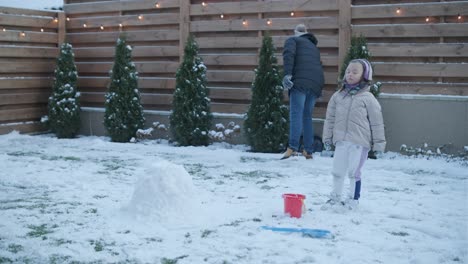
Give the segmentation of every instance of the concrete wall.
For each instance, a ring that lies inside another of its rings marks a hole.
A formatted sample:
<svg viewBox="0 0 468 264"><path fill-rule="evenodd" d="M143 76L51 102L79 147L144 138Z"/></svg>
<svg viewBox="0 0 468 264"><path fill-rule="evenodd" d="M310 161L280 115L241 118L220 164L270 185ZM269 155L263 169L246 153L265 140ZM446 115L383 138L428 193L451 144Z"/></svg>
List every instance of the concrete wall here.
<svg viewBox="0 0 468 264"><path fill-rule="evenodd" d="M463 147L468 145L468 96L434 96L412 95L397 95L381 94L379 101L382 105L387 143L387 151L394 151L398 152L402 144L412 147L420 147L425 143L431 146L439 146L450 144L450 152L463 151ZM82 108L82 126L79 134L105 136L105 130L103 124L104 109L98 108ZM230 121L241 126L241 131L223 141L233 144L246 144L243 128L243 116L238 114L215 114L213 124L223 124L226 128ZM159 122L169 128L169 111L145 111L146 123L145 128L152 127L153 122ZM168 130L155 129L151 138L158 138L169 139ZM314 129L316 135L321 136L323 127L323 119L314 119Z"/></svg>
<svg viewBox="0 0 468 264"><path fill-rule="evenodd" d="M402 144L413 147L420 147L425 143L431 146L440 146L448 144L452 144L450 152L458 151L462 151L464 146L468 146L468 96L447 96L425 95L399 95L381 94L379 101L382 107L385 124L385 129L387 141L387 150L394 151L398 151Z"/></svg>

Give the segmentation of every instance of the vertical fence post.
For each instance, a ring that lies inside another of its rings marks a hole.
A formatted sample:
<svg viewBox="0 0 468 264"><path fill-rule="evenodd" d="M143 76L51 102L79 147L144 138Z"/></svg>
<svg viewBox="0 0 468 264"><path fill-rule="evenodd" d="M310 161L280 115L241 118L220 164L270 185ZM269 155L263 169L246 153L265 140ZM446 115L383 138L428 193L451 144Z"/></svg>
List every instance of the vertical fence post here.
<svg viewBox="0 0 468 264"><path fill-rule="evenodd" d="M58 46L60 49L61 44L65 42L66 30L66 16L65 12L61 12L63 11L59 12L58 12L57 16L58 20L58 25L57 29L58 37Z"/></svg>
<svg viewBox="0 0 468 264"><path fill-rule="evenodd" d="M184 54L184 49L185 43L190 33L190 9L191 1L189 0L179 0L180 12L179 10L180 15L179 24L179 59L180 63L182 63Z"/></svg>
<svg viewBox="0 0 468 264"><path fill-rule="evenodd" d="M338 67L338 72L341 72L341 67L347 52L347 50L350 44L351 36L351 0L340 0L338 3L339 12L338 16L339 24L339 39L338 52L339 56Z"/></svg>

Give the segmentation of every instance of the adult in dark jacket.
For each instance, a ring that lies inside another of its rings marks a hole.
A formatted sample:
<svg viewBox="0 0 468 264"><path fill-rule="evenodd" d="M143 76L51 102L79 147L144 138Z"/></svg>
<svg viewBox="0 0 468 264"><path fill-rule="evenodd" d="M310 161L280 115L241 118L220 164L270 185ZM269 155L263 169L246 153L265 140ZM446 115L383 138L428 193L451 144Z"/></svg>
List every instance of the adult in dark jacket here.
<svg viewBox="0 0 468 264"><path fill-rule="evenodd" d="M317 38L312 34L307 32L305 25L300 24L295 27L295 36L288 38L284 44L283 55L284 76L283 81L283 87L289 90L290 106L290 126L288 147L282 159L288 158L291 156L296 155L299 149L300 138L303 134L303 145L304 143L303 155L308 159L312 158L314 134L312 120L312 114L317 97L321 96L324 83L324 78L319 51L317 47Z"/></svg>

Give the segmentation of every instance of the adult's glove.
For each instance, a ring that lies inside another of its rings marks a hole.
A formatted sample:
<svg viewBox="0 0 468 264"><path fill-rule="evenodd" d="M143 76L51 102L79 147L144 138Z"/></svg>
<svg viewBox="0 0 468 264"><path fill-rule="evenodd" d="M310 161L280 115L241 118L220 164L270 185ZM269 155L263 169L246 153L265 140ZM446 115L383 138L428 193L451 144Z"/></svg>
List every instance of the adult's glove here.
<svg viewBox="0 0 468 264"><path fill-rule="evenodd" d="M282 81L283 87L289 90L290 89L292 88L294 84L291 80L292 79L292 75L285 75Z"/></svg>
<svg viewBox="0 0 468 264"><path fill-rule="evenodd" d="M324 143L324 150L327 151L331 151L332 149L332 148L331 144L327 142L328 143Z"/></svg>
<svg viewBox="0 0 468 264"><path fill-rule="evenodd" d="M331 144L327 142L328 143L324 143L324 150L321 152L321 156L324 157L333 157L334 153L332 150L332 148Z"/></svg>

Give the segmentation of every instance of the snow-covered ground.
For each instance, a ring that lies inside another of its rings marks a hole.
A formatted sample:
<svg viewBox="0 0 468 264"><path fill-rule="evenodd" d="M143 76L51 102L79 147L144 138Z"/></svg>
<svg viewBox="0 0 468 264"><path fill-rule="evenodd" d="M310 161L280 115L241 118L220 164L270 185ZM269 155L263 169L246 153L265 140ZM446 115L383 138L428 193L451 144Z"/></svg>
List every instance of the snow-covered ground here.
<svg viewBox="0 0 468 264"><path fill-rule="evenodd" d="M364 168L361 203L358 210L341 213L319 210L331 188L330 171L333 159L316 155L314 161L296 157L280 161L281 154L250 153L245 146L233 146L220 143L206 147L172 147L167 142L145 141L133 144L110 143L107 137L84 137L77 139L57 139L50 135L32 136L11 133L0 137L0 263L69 263L73 261L84 263L268 263L468 263L468 168L465 162L448 162L441 159L409 158L388 152L382 160L368 160ZM283 213L282 193L300 193L306 195L307 213L300 219L290 218ZM261 229L262 226L316 228L332 231L333 237L320 239L303 236L297 233L281 233Z"/></svg>
<svg viewBox="0 0 468 264"><path fill-rule="evenodd" d="M28 9L45 9L58 8L63 6L63 0L0 0L0 7L4 6L7 7L27 8Z"/></svg>

